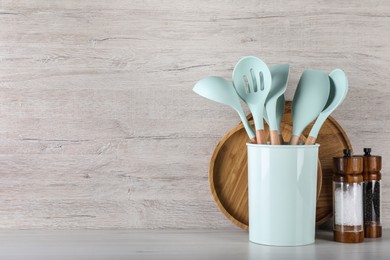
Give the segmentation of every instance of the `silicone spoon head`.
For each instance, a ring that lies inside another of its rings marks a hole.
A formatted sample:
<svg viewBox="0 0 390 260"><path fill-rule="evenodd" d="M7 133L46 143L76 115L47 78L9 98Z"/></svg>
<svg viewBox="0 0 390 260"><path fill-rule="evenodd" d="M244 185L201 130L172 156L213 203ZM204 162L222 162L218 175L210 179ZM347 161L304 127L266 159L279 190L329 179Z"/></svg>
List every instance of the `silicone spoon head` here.
<svg viewBox="0 0 390 260"><path fill-rule="evenodd" d="M254 139L255 135L252 129L249 124L247 119L241 106L238 95L232 83L221 77L210 76L205 78L201 80L196 83L193 89L194 92L206 98L229 106L236 110L240 117L243 123L248 135L250 139Z"/></svg>
<svg viewBox="0 0 390 260"><path fill-rule="evenodd" d="M309 134L310 137L317 138L320 129L325 121L328 117L344 100L348 92L348 81L346 76L344 72L340 69L335 69L329 74L330 82L330 92L329 97L325 106L323 110L320 114L312 128Z"/></svg>
<svg viewBox="0 0 390 260"><path fill-rule="evenodd" d="M324 108L329 96L330 88L330 83L329 78L327 74L321 71L317 70L307 70L303 72L303 73L298 84L298 86L294 95L292 106L293 126L293 136L299 137L303 131L321 112Z"/></svg>
<svg viewBox="0 0 390 260"><path fill-rule="evenodd" d="M220 77L210 76L198 81L195 85L193 89L194 92L208 99L230 106L234 108L241 107L238 96L231 82L230 82L225 79Z"/></svg>

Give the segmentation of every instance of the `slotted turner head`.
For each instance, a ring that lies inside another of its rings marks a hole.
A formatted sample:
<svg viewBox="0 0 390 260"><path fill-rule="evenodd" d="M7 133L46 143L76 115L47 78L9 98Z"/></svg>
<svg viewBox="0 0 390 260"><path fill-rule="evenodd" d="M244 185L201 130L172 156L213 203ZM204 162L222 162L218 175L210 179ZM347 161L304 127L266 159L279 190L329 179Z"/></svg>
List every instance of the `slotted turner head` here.
<svg viewBox="0 0 390 260"><path fill-rule="evenodd" d="M256 130L260 130L264 129L263 119L263 115L264 105L269 92L271 88L272 79L270 71L267 65L260 59L256 57L252 56L246 56L240 60L236 65L233 71L233 79L234 85L241 99L247 103L250 110L253 116L255 123Z"/></svg>

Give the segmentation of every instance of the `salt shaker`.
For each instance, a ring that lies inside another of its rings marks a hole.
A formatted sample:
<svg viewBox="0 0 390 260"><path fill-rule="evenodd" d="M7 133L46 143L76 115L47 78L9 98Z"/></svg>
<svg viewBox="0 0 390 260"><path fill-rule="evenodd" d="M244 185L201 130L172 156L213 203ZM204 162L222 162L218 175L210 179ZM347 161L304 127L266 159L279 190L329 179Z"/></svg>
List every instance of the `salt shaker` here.
<svg viewBox="0 0 390 260"><path fill-rule="evenodd" d="M380 190L381 176L382 160L381 156L377 156L371 155L371 148L364 148L363 165L363 178L364 182L363 189L363 199L364 203L363 207L364 211L364 229L365 237L370 238L377 238L382 236L382 229L380 219Z"/></svg>
<svg viewBox="0 0 390 260"><path fill-rule="evenodd" d="M334 240L338 242L351 243L356 243L363 242L364 238L363 221L363 177L362 173L363 169L363 158L360 156L351 156L351 151L345 148L343 157L333 157L333 168L334 172L333 179L333 194L334 216Z"/></svg>

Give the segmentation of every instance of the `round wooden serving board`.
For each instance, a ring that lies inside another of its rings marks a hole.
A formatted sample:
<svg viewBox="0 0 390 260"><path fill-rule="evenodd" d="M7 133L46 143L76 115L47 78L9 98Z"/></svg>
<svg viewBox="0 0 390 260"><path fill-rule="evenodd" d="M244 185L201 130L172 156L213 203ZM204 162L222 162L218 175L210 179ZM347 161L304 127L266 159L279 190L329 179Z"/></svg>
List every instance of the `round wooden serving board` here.
<svg viewBox="0 0 390 260"><path fill-rule="evenodd" d="M247 230L248 228L248 205L247 182L247 151L246 144L248 141L248 137L242 124L240 124L228 132L217 145L211 158L209 172L209 181L212 194L219 208L228 219L241 228ZM320 167L318 174L317 190L319 191L316 210L316 223L321 224L325 222L333 215L332 200L332 182L333 168L332 157L343 155L343 149L353 149L346 134L339 124L330 116L324 124L318 136L317 141L320 145L319 151ZM284 140L288 141L291 136L292 125L291 102L287 100L281 127ZM311 128L311 124L303 134L300 141L304 141ZM268 126L264 127L268 136L269 135ZM249 115L248 119L253 119Z"/></svg>

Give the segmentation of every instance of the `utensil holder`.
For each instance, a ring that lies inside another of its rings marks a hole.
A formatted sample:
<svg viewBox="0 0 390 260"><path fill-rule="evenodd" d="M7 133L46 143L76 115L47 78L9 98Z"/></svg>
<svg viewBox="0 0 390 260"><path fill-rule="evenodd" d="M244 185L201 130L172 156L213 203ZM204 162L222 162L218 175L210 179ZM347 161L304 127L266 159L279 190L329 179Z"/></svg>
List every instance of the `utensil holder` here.
<svg viewBox="0 0 390 260"><path fill-rule="evenodd" d="M315 237L316 205L317 172L318 154L319 145L265 145L253 144L247 143L248 161L248 189L249 211L249 240L252 242L265 245L280 246L298 246L314 243Z"/></svg>

